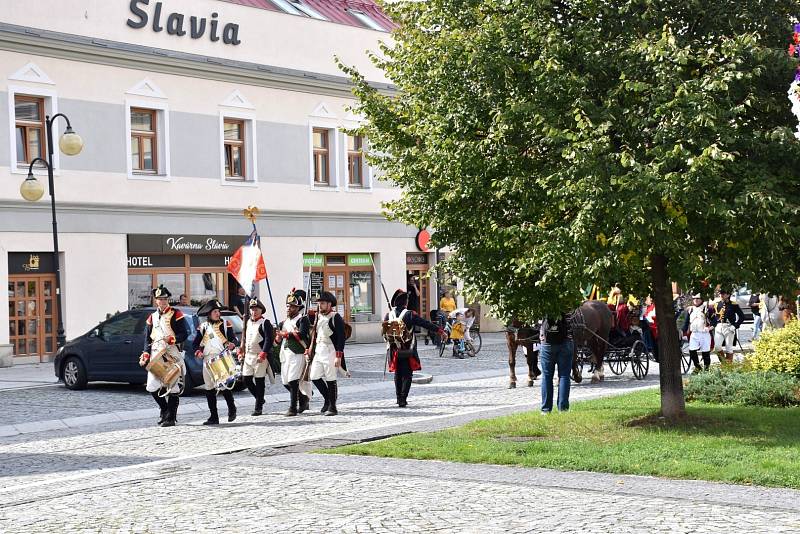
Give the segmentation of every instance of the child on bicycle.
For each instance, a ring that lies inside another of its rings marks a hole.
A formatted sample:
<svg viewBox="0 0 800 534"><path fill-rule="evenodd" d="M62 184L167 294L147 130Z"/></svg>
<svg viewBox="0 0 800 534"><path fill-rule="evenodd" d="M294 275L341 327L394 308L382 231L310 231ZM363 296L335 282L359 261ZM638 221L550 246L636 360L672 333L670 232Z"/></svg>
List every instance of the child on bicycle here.
<svg viewBox="0 0 800 534"><path fill-rule="evenodd" d="M475 311L470 308L460 308L450 313L450 318L453 322L450 337L454 342L458 341L458 350L462 352L466 351L466 341L473 342L470 333L470 329L474 323L475 319Z"/></svg>

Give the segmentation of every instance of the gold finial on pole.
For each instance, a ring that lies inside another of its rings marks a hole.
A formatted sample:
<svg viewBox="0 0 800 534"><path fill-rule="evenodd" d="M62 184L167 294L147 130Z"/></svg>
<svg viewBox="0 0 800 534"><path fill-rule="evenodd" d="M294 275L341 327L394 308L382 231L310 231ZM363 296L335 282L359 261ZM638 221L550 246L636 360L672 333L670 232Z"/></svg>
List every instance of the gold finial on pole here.
<svg viewBox="0 0 800 534"><path fill-rule="evenodd" d="M260 209L255 206L249 206L243 210L243 214L245 218L249 220L254 224L256 219L260 213Z"/></svg>

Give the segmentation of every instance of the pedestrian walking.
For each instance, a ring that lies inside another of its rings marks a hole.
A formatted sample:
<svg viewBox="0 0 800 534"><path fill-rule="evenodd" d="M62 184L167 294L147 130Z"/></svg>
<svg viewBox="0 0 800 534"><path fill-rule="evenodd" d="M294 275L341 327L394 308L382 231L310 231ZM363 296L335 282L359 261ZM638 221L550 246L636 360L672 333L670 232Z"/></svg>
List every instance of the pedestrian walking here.
<svg viewBox="0 0 800 534"><path fill-rule="evenodd" d="M682 329L684 336L689 338L689 352L691 361L693 365L693 372L696 373L702 370L698 356L698 351L702 353L703 363L705 370L709 369L711 361L710 357L711 345L711 321L709 317L709 310L708 305L703 299L701 293L696 293L692 295L693 303L687 310L687 312Z"/></svg>
<svg viewBox="0 0 800 534"><path fill-rule="evenodd" d="M557 406L559 411L569 411L570 375L574 350L573 335L564 313L559 318L554 320L546 318L542 321L540 329L540 351L539 356L542 369L541 396L541 414L548 414L552 411L553 403L553 379L557 366L558 376L558 393Z"/></svg>
<svg viewBox="0 0 800 534"><path fill-rule="evenodd" d="M242 364L242 373L244 384L256 400L252 416L262 416L265 401L266 377L269 372L272 377L268 356L271 353L274 341L274 328L270 321L263 316L266 311L265 305L255 298L250 301L249 307L250 315L243 332L243 338L240 350L239 360Z"/></svg>
<svg viewBox="0 0 800 534"><path fill-rule="evenodd" d="M145 341L140 363L144 368L149 362L153 353L166 355L172 362L180 365L182 377L186 375L186 369L182 353L177 346L186 340L190 332L186 319L181 311L173 308L169 304L169 298L171 294L165 286L161 285L151 291L156 303L156 310L147 317L146 324ZM160 415L157 425L166 427L173 426L177 423L177 412L179 404L180 380L170 388L168 393L163 391L166 386L149 369L147 375L146 389L152 396L160 408ZM167 394L162 397L162 392Z"/></svg>
<svg viewBox="0 0 800 534"><path fill-rule="evenodd" d="M198 359L203 359L203 375L206 398L210 414L204 425L219 425L219 419L217 407L217 385L207 364L214 358L218 357L226 350L233 350L237 344L232 325L221 317L222 305L217 299L211 299L198 310L197 315L201 317L207 316L207 321L199 326L193 344L193 352ZM227 389L223 389L222 394L226 402L228 410L228 422L235 421L237 412L232 392Z"/></svg>
<svg viewBox="0 0 800 534"><path fill-rule="evenodd" d="M749 300L749 306L753 315L754 326L752 339L755 341L759 337L763 327L763 321L760 314L760 294L757 292L753 292Z"/></svg>
<svg viewBox="0 0 800 534"><path fill-rule="evenodd" d="M325 400L320 412L327 416L334 416L338 414L336 402L338 397L337 370L342 367L344 355L345 339L345 324L341 315L336 311L337 305L337 298L331 293L323 290L317 301L318 308L315 322L314 353L310 366L309 377ZM306 359L310 359L310 352L306 350Z"/></svg>
<svg viewBox="0 0 800 534"><path fill-rule="evenodd" d="M726 289L721 289L720 294L721 300L715 305L711 319L714 330L714 337L715 345L720 362L724 360L728 362L733 362L734 343L737 335L737 331L744 320L744 315L739 305L730 300L730 292Z"/></svg>

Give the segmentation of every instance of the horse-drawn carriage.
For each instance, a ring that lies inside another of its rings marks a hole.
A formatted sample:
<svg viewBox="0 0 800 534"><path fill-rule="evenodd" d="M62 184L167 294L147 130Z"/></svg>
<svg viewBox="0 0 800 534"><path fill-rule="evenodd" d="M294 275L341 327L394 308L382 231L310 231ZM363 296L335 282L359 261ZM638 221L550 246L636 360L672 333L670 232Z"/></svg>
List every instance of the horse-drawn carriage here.
<svg viewBox="0 0 800 534"><path fill-rule="evenodd" d="M642 341L637 339L628 346L614 346L608 343L603 359L614 375L621 375L626 371L629 364L634 375L638 379L643 379L647 376L649 369L650 354ZM589 372L595 372L593 354L587 344L576 347L576 358L574 366L581 374L585 365L589 365Z"/></svg>

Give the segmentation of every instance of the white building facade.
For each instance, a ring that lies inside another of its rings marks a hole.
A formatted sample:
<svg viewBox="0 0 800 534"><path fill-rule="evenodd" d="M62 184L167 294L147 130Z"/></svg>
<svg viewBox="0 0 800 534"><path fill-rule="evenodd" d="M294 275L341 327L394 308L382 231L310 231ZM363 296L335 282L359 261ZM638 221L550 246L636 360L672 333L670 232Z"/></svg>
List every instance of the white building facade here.
<svg viewBox="0 0 800 534"><path fill-rule="evenodd" d="M381 72L373 67L365 54L391 35L376 29L386 22L371 16L366 2L341 2L357 23L343 24L303 1L239 0L39 0L35 2L0 0L0 171L0 284L9 289L0 296L0 345L11 346L15 362L46 361L55 352L56 316L52 229L49 192L38 202L23 201L19 191L33 157L45 154L44 116L64 113L84 142L84 150L74 158L55 152L55 190L57 205L64 323L67 339L83 334L111 313L150 304L150 290L163 282L176 299L184 293L195 306L213 295L229 303L238 286L226 272L227 261L252 229L241 210L253 204L262 210L257 222L278 317L282 318L286 293L311 281L314 291L330 290L339 297L340 311L354 326L356 341L375 340L379 317L388 309L379 281L389 293L407 285L409 276L422 275L422 313L436 307L436 283L425 278L435 254L418 248L417 229L384 220L380 205L397 197L398 191L379 179L363 158L368 141L345 133L359 122L347 109L353 102L349 81L339 72L333 56L357 68L381 89L392 91ZM61 119L53 127L56 145L67 124ZM47 186L46 169L36 165L33 172ZM263 301L270 301L265 283L257 290Z"/></svg>

